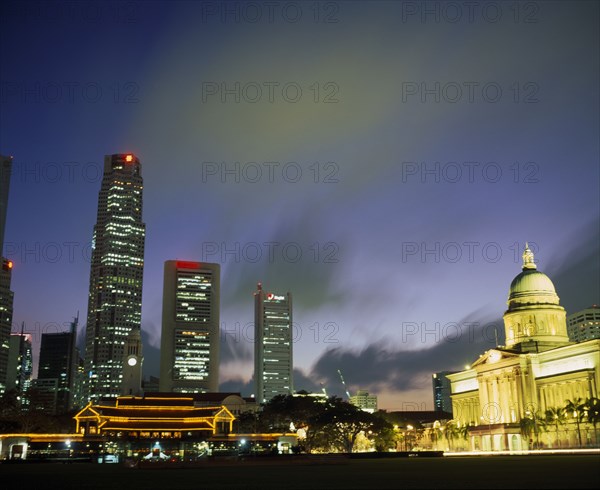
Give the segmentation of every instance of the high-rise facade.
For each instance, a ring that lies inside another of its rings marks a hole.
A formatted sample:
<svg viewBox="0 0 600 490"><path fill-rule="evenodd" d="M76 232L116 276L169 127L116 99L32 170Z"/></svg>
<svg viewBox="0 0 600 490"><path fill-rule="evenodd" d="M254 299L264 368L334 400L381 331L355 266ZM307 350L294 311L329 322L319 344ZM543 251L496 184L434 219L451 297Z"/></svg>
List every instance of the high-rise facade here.
<svg viewBox="0 0 600 490"><path fill-rule="evenodd" d="M12 157L0 156L0 266L0 374L0 394L5 392L7 379L11 329L12 325L13 307L13 292L11 291L12 261L2 257L4 245L4 239L7 211L10 181L12 165Z"/></svg>
<svg viewBox="0 0 600 490"><path fill-rule="evenodd" d="M171 260L165 262L162 321L160 378L159 385L161 392L177 392L181 393L214 392L218 391L219 376L220 320L220 264Z"/></svg>
<svg viewBox="0 0 600 490"><path fill-rule="evenodd" d="M21 333L11 333L10 340L9 356L6 383L6 391L15 390L22 406L27 408L28 404L27 392L30 387L33 367L32 346L31 335L23 333L23 328Z"/></svg>
<svg viewBox="0 0 600 490"><path fill-rule="evenodd" d="M446 376L450 374L454 374L454 371L443 371L432 374L433 402L435 411L440 411L448 413L452 413L451 390L451 385L450 381Z"/></svg>
<svg viewBox="0 0 600 490"><path fill-rule="evenodd" d="M63 413L77 407L74 392L78 389L75 385L79 357L76 345L77 318L71 323L70 332L52 333L42 334L38 367L37 380L47 380L56 379L56 386L55 407L46 407L54 413Z"/></svg>
<svg viewBox="0 0 600 490"><path fill-rule="evenodd" d="M593 305L590 307L567 316L567 326L569 339L575 342L581 342L600 338L600 307L597 305Z"/></svg>
<svg viewBox="0 0 600 490"><path fill-rule="evenodd" d="M86 335L85 370L87 399L94 402L103 397L118 397L121 392L125 344L132 329L141 329L142 286L144 263L145 225L142 220L142 203L143 185L140 160L133 154L114 154L105 156L103 177L98 202L97 221L94 227Z"/></svg>
<svg viewBox="0 0 600 490"><path fill-rule="evenodd" d="M265 292L262 288L262 284L258 283L257 290L254 294L255 302L255 369L254 373L256 390L255 397L258 403L266 402L277 395L293 394L293 349L292 320L292 296L289 292L284 295Z"/></svg>

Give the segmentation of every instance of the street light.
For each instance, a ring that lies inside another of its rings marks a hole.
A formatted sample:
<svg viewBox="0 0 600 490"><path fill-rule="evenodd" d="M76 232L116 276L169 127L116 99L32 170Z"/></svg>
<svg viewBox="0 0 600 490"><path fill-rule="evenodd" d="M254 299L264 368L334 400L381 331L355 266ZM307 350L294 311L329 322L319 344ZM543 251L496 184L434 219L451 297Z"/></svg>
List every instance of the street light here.
<svg viewBox="0 0 600 490"><path fill-rule="evenodd" d="M406 426L407 430L407 435L405 439L405 450L408 451L408 440L410 433L411 430L413 430L413 426L412 425L408 425Z"/></svg>

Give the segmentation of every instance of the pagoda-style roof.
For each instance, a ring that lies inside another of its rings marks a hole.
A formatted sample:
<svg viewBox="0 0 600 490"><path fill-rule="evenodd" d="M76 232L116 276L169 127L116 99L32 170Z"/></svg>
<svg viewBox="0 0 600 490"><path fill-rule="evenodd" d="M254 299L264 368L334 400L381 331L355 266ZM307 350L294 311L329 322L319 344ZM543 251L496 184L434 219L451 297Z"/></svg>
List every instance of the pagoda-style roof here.
<svg viewBox="0 0 600 490"><path fill-rule="evenodd" d="M206 431L216 434L218 423L228 423L230 427L235 418L227 408L221 405L209 407L195 407L193 398L173 397L165 396L163 397L118 397L114 406L89 404L74 416L77 423L77 433L81 432L80 427L94 425L98 433L109 431L183 431L187 432L196 431Z"/></svg>

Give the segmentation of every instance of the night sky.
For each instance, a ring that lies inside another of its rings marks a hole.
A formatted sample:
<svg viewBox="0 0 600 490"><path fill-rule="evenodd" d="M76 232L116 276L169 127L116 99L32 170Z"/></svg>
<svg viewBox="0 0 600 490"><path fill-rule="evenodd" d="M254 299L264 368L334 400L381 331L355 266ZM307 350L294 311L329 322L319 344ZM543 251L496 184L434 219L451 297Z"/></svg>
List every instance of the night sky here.
<svg viewBox="0 0 600 490"><path fill-rule="evenodd" d="M568 314L599 302L599 4L595 2L183 2L4 2L0 8L0 154L14 156L4 255L13 260L14 332L25 322L25 331L33 334L36 360L41 333L61 330L80 311L80 344L84 337L89 281L89 256L104 154L133 152L141 159L144 182L144 220L147 225L142 325L145 345L144 375L158 375L164 261L173 259L221 262L221 390L253 393L253 293L259 280L267 291L293 293L295 388L344 394L336 369L341 369L351 390L364 389L379 395L379 406L388 409L432 409L431 372L461 368L495 345L494 327L503 342L502 318L512 278L519 273L524 242L531 243L539 269L549 275Z"/></svg>

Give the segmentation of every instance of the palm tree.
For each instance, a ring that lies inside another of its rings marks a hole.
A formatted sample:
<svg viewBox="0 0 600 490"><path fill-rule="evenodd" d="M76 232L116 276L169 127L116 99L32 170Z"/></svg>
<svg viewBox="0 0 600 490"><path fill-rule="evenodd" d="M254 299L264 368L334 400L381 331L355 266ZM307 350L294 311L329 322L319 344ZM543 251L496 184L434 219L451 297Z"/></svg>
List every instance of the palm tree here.
<svg viewBox="0 0 600 490"><path fill-rule="evenodd" d="M444 434L446 438L448 441L450 451L452 451L452 440L456 438L458 435L458 429L457 424L455 420L449 420L446 424Z"/></svg>
<svg viewBox="0 0 600 490"><path fill-rule="evenodd" d="M540 445L539 436L541 431L545 429L545 418L538 412L534 412L526 411L526 417L522 418L520 422L521 430L522 435L526 436L531 442L532 438L532 433L535 438L535 442L534 447L539 449Z"/></svg>
<svg viewBox="0 0 600 490"><path fill-rule="evenodd" d="M565 408L565 409L571 417L575 420L578 435L579 447L582 447L582 442L580 425L587 414L585 402L579 397L572 401L568 399Z"/></svg>
<svg viewBox="0 0 600 490"><path fill-rule="evenodd" d="M545 413L545 422L549 425L553 424L555 426L557 442L559 447L561 446L559 434L559 425L564 425L567 420L567 414L565 408L557 407L552 407L547 409Z"/></svg>
<svg viewBox="0 0 600 490"><path fill-rule="evenodd" d="M588 422L592 424L594 428L595 442L598 446L598 441L597 426L600 421L600 399L595 397L591 397L586 400L587 418Z"/></svg>

